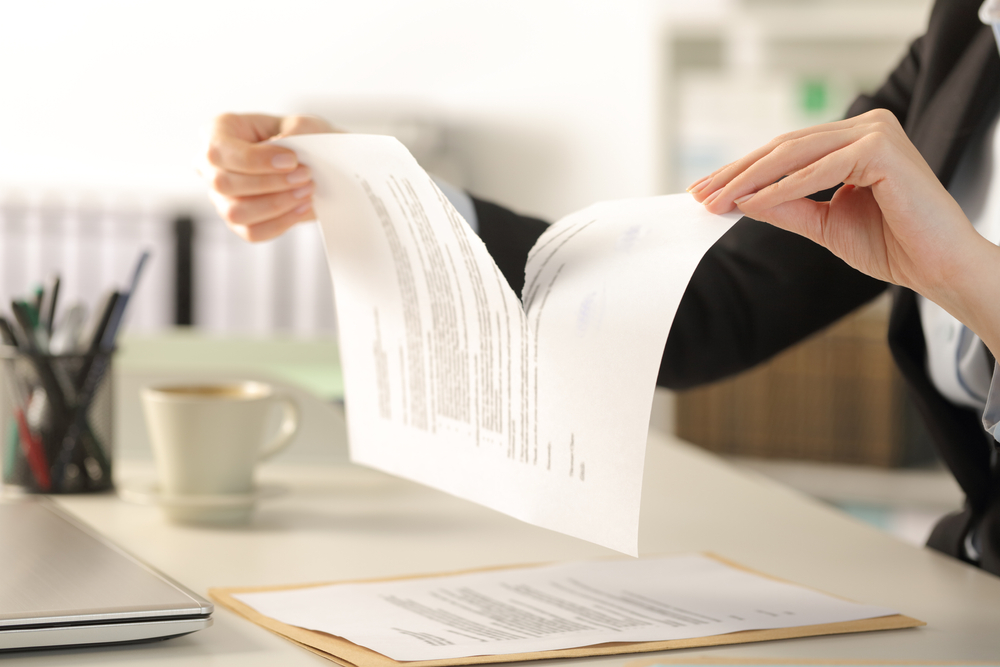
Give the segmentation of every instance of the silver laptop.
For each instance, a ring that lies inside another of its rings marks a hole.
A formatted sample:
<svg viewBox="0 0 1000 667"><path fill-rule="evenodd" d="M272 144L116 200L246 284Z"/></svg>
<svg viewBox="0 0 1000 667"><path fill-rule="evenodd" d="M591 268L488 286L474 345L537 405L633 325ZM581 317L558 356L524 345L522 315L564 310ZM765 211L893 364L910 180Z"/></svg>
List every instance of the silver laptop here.
<svg viewBox="0 0 1000 667"><path fill-rule="evenodd" d="M43 498L0 499L0 651L142 641L178 636L211 626L213 605L129 555Z"/></svg>

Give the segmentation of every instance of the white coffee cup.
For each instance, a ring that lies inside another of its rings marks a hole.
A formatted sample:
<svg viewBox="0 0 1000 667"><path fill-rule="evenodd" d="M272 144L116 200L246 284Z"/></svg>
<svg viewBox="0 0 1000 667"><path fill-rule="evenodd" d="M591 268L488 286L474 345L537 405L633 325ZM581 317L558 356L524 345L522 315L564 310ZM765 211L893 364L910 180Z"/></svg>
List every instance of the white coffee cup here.
<svg viewBox="0 0 1000 667"><path fill-rule="evenodd" d="M215 384L198 384L146 387L142 389L141 396L148 429L158 470L159 482L158 500L170 519L180 522L235 524L249 521L255 502L254 470L257 463L277 453L290 443L298 427L299 409L294 399L265 383L247 381ZM276 433L269 438L268 428L277 407L282 408L282 419Z"/></svg>

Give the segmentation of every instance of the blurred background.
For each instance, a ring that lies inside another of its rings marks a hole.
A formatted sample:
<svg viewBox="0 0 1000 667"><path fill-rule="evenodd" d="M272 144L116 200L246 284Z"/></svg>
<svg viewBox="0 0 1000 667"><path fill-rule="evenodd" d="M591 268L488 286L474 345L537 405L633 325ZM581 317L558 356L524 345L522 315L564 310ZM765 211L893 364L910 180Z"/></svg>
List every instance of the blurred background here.
<svg viewBox="0 0 1000 667"><path fill-rule="evenodd" d="M332 295L315 227L302 226L274 243L250 246L229 233L210 208L197 169L211 118L222 111L318 114L349 130L396 134L430 171L485 198L552 220L597 200L670 193L785 131L840 117L857 92L873 90L927 23L929 0L512 0L496 1L178 0L154 2L44 0L28 3L3 0L0 30L0 259L0 298L24 294L56 269L62 274L65 304L123 282L140 248L152 248L153 258L129 317L132 340L163 335L179 325L220 338L275 337L314 341L335 336ZM885 304L880 303L741 378L677 396L658 392L652 424L829 500L915 541L922 540L933 518L961 502L955 487L936 465L884 348Z"/></svg>

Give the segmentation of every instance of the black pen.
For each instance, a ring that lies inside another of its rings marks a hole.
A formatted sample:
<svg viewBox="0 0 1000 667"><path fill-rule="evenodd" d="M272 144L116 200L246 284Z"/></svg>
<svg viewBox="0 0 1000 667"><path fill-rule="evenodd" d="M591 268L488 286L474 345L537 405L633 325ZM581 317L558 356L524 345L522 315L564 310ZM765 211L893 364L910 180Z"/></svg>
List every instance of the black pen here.
<svg viewBox="0 0 1000 667"><path fill-rule="evenodd" d="M67 468L82 446L94 461L99 474L95 475L85 458L82 472L94 481L99 483L105 474L110 474L110 464L95 436L94 448L89 448L85 430L93 437L87 423L87 414L110 364L114 338L121 320L121 310L118 306L125 298L117 292L113 292L106 301L103 311L89 338L90 343L85 354L85 360L77 380L77 399L65 431L54 467L56 478L65 483ZM105 349L105 342L110 338L110 347Z"/></svg>
<svg viewBox="0 0 1000 667"><path fill-rule="evenodd" d="M107 365L104 355L100 352L100 346L111 319L120 296L116 290L106 293L85 337L87 344L82 352L83 362L73 383L76 395L72 412L66 411L64 427L60 432L62 438L56 445L56 455L52 457L54 476L60 485L66 482L67 467L72 461L74 451L86 424L86 417L97 388L98 380L102 377Z"/></svg>
<svg viewBox="0 0 1000 667"><path fill-rule="evenodd" d="M144 267L150 256L149 251L142 251L134 268L128 290L122 293L114 293L118 296L108 303L97 327L91 336L88 354L88 366L80 384L75 416L68 427L63 446L60 462L63 466L77 439L82 438L86 423L86 414L93 399L109 366L116 339L124 320L128 305L137 288ZM105 458L103 462L98 461L99 469L103 471L109 467Z"/></svg>
<svg viewBox="0 0 1000 667"><path fill-rule="evenodd" d="M49 279L44 288L41 303L39 309L39 326L45 333L46 339L51 339L55 317L56 308L59 292L61 280L59 274L53 274Z"/></svg>
<svg viewBox="0 0 1000 667"><path fill-rule="evenodd" d="M144 267L150 256L149 251L143 251L140 255L134 268L128 290L120 294L113 313L100 342L100 349L107 351L113 350L117 335L123 323L127 307L137 288Z"/></svg>
<svg viewBox="0 0 1000 667"><path fill-rule="evenodd" d="M6 318L0 316L0 335L5 345L16 348L20 348L21 346L14 329Z"/></svg>
<svg viewBox="0 0 1000 667"><path fill-rule="evenodd" d="M85 356L84 362L76 377L75 384L77 390L81 391L90 371L96 353L100 350L102 341L114 314L116 304L120 298L120 293L116 291L109 291L103 298L98 309L94 311L94 316L91 321L90 326L83 336L84 344L82 352Z"/></svg>
<svg viewBox="0 0 1000 667"><path fill-rule="evenodd" d="M98 351L81 387L78 411L74 420L69 427L66 444L70 444L70 434L74 437L82 437L82 431L86 426L86 413L110 365L111 355L115 347L115 342L123 324L128 306L137 289L144 267L150 256L150 251L142 251L133 270L128 290L119 294L98 345ZM108 461L102 457L103 461L99 461L99 470L110 473ZM88 474L92 476L88 467Z"/></svg>

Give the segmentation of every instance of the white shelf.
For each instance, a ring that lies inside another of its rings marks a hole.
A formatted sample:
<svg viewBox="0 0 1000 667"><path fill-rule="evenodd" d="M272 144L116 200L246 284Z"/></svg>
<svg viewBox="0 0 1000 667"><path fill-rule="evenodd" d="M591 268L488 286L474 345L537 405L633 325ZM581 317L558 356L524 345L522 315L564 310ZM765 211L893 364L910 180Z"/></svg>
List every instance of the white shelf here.
<svg viewBox="0 0 1000 667"><path fill-rule="evenodd" d="M733 2L711 4L704 12L664 5L662 50L664 82L662 117L665 161L662 180L664 191L677 191L690 181L742 155L785 131L840 118L858 93L873 90L904 55L909 42L924 31L930 4L925 0L885 0L870 2Z"/></svg>

